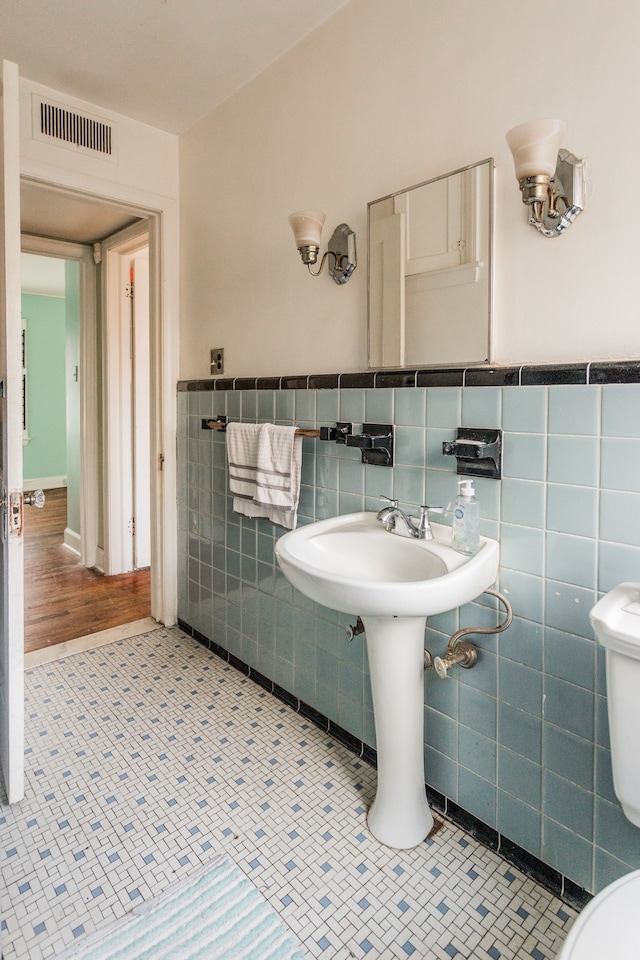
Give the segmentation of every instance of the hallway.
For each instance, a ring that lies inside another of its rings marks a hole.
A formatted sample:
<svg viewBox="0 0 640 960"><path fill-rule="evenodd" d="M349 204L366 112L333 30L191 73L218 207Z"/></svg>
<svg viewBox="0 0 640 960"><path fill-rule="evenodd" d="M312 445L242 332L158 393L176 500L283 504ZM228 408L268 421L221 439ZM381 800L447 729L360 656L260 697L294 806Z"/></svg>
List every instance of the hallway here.
<svg viewBox="0 0 640 960"><path fill-rule="evenodd" d="M46 490L46 502L42 509L26 507L24 517L25 532L24 575L25 654L30 652L150 616L150 570L146 569L116 576L106 577L93 570L82 567L76 555L63 545L67 513L67 488Z"/></svg>

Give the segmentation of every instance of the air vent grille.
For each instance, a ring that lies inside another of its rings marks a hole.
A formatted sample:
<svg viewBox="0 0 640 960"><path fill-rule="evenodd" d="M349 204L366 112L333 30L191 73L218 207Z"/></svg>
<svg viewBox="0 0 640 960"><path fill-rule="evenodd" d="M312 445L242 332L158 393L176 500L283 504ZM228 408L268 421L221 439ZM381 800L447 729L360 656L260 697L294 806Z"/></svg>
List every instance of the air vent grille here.
<svg viewBox="0 0 640 960"><path fill-rule="evenodd" d="M33 102L33 133L36 138L49 142L54 141L60 146L65 146L86 154L113 160L116 146L116 127L103 119L71 109L67 106L35 96Z"/></svg>

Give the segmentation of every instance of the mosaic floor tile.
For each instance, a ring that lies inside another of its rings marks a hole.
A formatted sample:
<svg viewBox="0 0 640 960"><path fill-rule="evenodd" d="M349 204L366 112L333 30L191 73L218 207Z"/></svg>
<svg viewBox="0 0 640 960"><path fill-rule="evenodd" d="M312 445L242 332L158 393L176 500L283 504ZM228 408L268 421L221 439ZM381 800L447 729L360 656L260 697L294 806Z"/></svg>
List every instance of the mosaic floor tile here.
<svg viewBox="0 0 640 960"><path fill-rule="evenodd" d="M366 810L375 793L376 772L330 737L175 628L161 629L29 669L26 673L26 794L23 803L1 809L0 859L3 877L2 938L4 960L47 960L81 937L115 920L224 850L234 859L304 945L310 957L379 960L474 958L552 960L575 917L574 911L447 820L433 837L410 852L384 848L367 832Z"/></svg>

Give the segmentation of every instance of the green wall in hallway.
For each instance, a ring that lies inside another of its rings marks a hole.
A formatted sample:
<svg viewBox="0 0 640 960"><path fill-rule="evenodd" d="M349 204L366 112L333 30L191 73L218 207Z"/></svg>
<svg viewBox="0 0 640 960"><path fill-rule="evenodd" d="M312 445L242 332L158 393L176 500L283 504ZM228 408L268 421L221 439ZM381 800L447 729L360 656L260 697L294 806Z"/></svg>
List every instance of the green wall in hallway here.
<svg viewBox="0 0 640 960"><path fill-rule="evenodd" d="M27 397L29 442L23 448L24 463L23 474L25 480L67 475L66 432L65 349L66 323L65 300L61 298L28 294L22 294L22 316L27 322L27 364L28 376Z"/></svg>

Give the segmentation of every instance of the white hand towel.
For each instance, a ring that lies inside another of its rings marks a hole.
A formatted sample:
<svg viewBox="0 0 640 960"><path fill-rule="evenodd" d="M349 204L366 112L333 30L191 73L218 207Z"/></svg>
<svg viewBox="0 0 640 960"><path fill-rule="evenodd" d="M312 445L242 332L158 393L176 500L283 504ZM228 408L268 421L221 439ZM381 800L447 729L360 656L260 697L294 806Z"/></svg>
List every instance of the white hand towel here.
<svg viewBox="0 0 640 960"><path fill-rule="evenodd" d="M295 529L299 499L302 456L302 437L296 437L296 426L278 426L267 422L261 429L258 444L255 502L267 508L266 516L274 522L288 529Z"/></svg>
<svg viewBox="0 0 640 960"><path fill-rule="evenodd" d="M256 489L256 480L258 457L258 444L261 427L259 424L236 423L228 423L226 430L226 439L230 492L234 495L233 504L234 512L247 516L256 516L252 511L254 497Z"/></svg>
<svg viewBox="0 0 640 960"><path fill-rule="evenodd" d="M297 521L297 509L299 500L302 453L302 437L295 437L296 427L278 426L271 424L228 423L226 430L227 455L229 474L229 488L233 496L233 509L235 513L254 518L266 518L288 529L294 529Z"/></svg>

